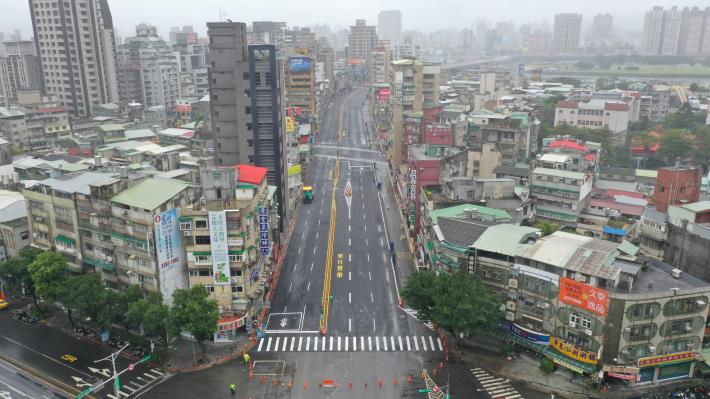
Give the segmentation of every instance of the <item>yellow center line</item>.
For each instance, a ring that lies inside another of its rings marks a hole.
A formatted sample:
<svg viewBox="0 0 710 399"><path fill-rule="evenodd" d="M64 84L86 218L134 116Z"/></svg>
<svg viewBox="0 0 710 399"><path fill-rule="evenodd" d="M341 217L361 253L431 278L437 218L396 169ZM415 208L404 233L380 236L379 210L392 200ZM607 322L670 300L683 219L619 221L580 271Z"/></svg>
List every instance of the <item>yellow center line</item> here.
<svg viewBox="0 0 710 399"><path fill-rule="evenodd" d="M329 229L329 233L326 254L323 291L322 296L322 305L323 311L320 322L321 332L325 334L327 332L330 298L330 293L332 276L334 243L337 211L335 197L339 176L339 170L340 164L338 151L336 159L333 181L333 191L331 201L331 215ZM345 107L348 101L355 93L352 93L344 100L340 107L339 116L338 139L338 145L340 148L344 134L343 127Z"/></svg>

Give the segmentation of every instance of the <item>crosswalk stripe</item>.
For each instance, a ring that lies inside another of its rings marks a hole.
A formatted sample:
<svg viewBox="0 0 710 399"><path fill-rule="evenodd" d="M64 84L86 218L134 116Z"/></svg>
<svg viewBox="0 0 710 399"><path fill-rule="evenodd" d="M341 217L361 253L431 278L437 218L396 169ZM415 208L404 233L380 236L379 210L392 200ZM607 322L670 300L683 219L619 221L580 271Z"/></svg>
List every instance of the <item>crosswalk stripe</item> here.
<svg viewBox="0 0 710 399"><path fill-rule="evenodd" d="M384 351L387 351L388 349L388 345L386 337L383 337L383 341Z"/></svg>
<svg viewBox="0 0 710 399"><path fill-rule="evenodd" d="M259 344L257 350L257 351L261 351L263 343L264 343L264 338L261 338L259 342Z"/></svg>
<svg viewBox="0 0 710 399"><path fill-rule="evenodd" d="M350 343L349 337L345 337L344 342L345 340L345 350L346 352L349 351L349 341Z"/></svg>
<svg viewBox="0 0 710 399"><path fill-rule="evenodd" d="M290 349L288 350L293 351L296 340L295 337L294 337L291 342ZM300 342L300 338L302 337L299 337L299 344Z"/></svg>
<svg viewBox="0 0 710 399"><path fill-rule="evenodd" d="M323 339L321 341L321 350L324 351L325 351L326 345L326 339L324 336Z"/></svg>
<svg viewBox="0 0 710 399"><path fill-rule="evenodd" d="M151 372L158 374L160 376L164 375L164 373L157 369L151 369Z"/></svg>
<svg viewBox="0 0 710 399"><path fill-rule="evenodd" d="M434 351L435 351L435 348L433 338L432 336L429 336L429 341L431 350Z"/></svg>
<svg viewBox="0 0 710 399"><path fill-rule="evenodd" d="M353 336L352 339L353 337L353 351L357 351L357 337Z"/></svg>
<svg viewBox="0 0 710 399"><path fill-rule="evenodd" d="M269 337L268 340L266 349L267 353L270 349L271 345L271 339L273 338Z"/></svg>
<svg viewBox="0 0 710 399"><path fill-rule="evenodd" d="M131 385L137 389L143 388L141 387L143 386L139 384L134 381L129 381L126 385L130 384Z"/></svg>
<svg viewBox="0 0 710 399"><path fill-rule="evenodd" d="M398 336L398 340L400 351L401 351L405 350L403 349L403 345L401 336Z"/></svg>
<svg viewBox="0 0 710 399"><path fill-rule="evenodd" d="M380 351L379 338L378 336L375 336L376 350L376 351Z"/></svg>
<svg viewBox="0 0 710 399"><path fill-rule="evenodd" d="M279 337L277 336L275 341L274 350L274 351L278 351L280 340L281 337Z"/></svg>
<svg viewBox="0 0 710 399"><path fill-rule="evenodd" d="M434 352L444 348L434 343L436 336L408 336L367 336L367 347L365 341L365 336L359 336L359 345L357 336L352 336L352 344L350 336L344 335L327 336L287 336L265 337L260 338L256 350L258 352L271 352L332 351L428 351ZM471 368L471 373L483 381L495 378L484 371L475 371ZM161 371L155 369L148 372L149 378L156 379L165 374Z"/></svg>
<svg viewBox="0 0 710 399"><path fill-rule="evenodd" d="M151 382L152 381L156 379L156 377L146 372L144 372L143 375L148 377L151 378Z"/></svg>
<svg viewBox="0 0 710 399"><path fill-rule="evenodd" d="M395 343L394 338L393 336L390 336L391 347L393 351L396 351Z"/></svg>
<svg viewBox="0 0 710 399"><path fill-rule="evenodd" d="M421 339L423 351L427 351L428 350L426 345L426 341L424 336L421 336Z"/></svg>
<svg viewBox="0 0 710 399"><path fill-rule="evenodd" d="M370 336L368 336L368 351L372 351L372 341Z"/></svg>
<svg viewBox="0 0 710 399"><path fill-rule="evenodd" d="M410 341L409 336L404 337L406 338L407 351L411 351Z"/></svg>
<svg viewBox="0 0 710 399"><path fill-rule="evenodd" d="M341 349L341 338L342 337L338 336L337 343L337 350L340 351Z"/></svg>
<svg viewBox="0 0 710 399"><path fill-rule="evenodd" d="M364 341L364 337L361 336L360 339L360 347L362 351L365 351Z"/></svg>
<svg viewBox="0 0 710 399"><path fill-rule="evenodd" d="M440 351L443 351L444 350L442 344L441 338L439 337L437 337L437 341L438 345Z"/></svg>
<svg viewBox="0 0 710 399"><path fill-rule="evenodd" d="M510 396L506 396L505 399L517 399L522 398L522 395L521 395L517 393L514 395Z"/></svg>
<svg viewBox="0 0 710 399"><path fill-rule="evenodd" d="M284 340L283 344L282 351L286 351L286 349L288 341L288 337L285 337Z"/></svg>
<svg viewBox="0 0 710 399"><path fill-rule="evenodd" d="M124 384L121 388L121 389L125 389L129 390L130 395L131 394L135 392L136 390Z"/></svg>
<svg viewBox="0 0 710 399"><path fill-rule="evenodd" d="M415 348L415 351L419 351L419 347L417 338L415 335L413 338L412 336Z"/></svg>
<svg viewBox="0 0 710 399"><path fill-rule="evenodd" d="M333 351L333 345L334 341L333 336L331 336L329 342L330 340L329 346L329 350L332 351Z"/></svg>

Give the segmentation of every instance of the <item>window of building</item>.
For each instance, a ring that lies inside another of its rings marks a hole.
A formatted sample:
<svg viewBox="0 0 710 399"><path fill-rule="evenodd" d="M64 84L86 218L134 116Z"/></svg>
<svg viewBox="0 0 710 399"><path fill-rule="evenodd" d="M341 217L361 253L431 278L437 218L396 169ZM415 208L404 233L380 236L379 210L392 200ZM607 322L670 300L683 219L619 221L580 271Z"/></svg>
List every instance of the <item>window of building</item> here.
<svg viewBox="0 0 710 399"><path fill-rule="evenodd" d="M210 236L195 236L195 245L208 245L211 243L210 238Z"/></svg>
<svg viewBox="0 0 710 399"><path fill-rule="evenodd" d="M229 261L232 262L243 262L244 260L244 254L229 254Z"/></svg>
<svg viewBox="0 0 710 399"><path fill-rule="evenodd" d="M232 285L232 292L235 293L242 293L244 290L243 286L239 285Z"/></svg>
<svg viewBox="0 0 710 399"><path fill-rule="evenodd" d="M592 325L592 320L589 318L583 315L576 313L572 313L570 316L570 322L575 324L578 328L591 329Z"/></svg>
<svg viewBox="0 0 710 399"><path fill-rule="evenodd" d="M214 293L214 286L212 285L206 285L205 288L208 293Z"/></svg>
<svg viewBox="0 0 710 399"><path fill-rule="evenodd" d="M652 325L648 324L647 325L635 326L631 327L630 332L630 340L643 340L651 338Z"/></svg>
<svg viewBox="0 0 710 399"><path fill-rule="evenodd" d="M208 223L206 219L197 219L194 221L195 225L195 229L207 229L208 227Z"/></svg>
<svg viewBox="0 0 710 399"><path fill-rule="evenodd" d="M243 275L243 270L239 269L231 269L230 274L231 276L236 277L242 277Z"/></svg>
<svg viewBox="0 0 710 399"><path fill-rule="evenodd" d="M209 263L210 261L210 256L208 255L195 255L195 262L198 263Z"/></svg>
<svg viewBox="0 0 710 399"><path fill-rule="evenodd" d="M191 228L191 221L186 221L188 222L180 222L180 230L190 230Z"/></svg>

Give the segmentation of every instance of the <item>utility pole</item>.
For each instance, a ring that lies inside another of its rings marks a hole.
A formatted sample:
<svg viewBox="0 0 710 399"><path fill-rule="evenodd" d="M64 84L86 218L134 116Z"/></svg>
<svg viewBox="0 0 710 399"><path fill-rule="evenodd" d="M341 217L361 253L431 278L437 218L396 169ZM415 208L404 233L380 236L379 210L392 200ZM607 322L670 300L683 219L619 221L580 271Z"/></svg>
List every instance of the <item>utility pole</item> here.
<svg viewBox="0 0 710 399"><path fill-rule="evenodd" d="M128 343L121 348L117 351L112 353L105 358L94 361L94 363L105 361L111 361L113 374L114 383L115 397L117 398L121 397L119 395L120 386L119 375L117 375L115 361L118 356L123 350L129 346Z"/></svg>

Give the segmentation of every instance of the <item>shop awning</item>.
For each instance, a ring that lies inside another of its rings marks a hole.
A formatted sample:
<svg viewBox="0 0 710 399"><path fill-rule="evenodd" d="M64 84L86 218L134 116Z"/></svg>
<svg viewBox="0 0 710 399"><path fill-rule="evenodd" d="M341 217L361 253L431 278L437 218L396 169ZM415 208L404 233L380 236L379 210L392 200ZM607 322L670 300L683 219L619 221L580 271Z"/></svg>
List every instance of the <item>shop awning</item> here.
<svg viewBox="0 0 710 399"><path fill-rule="evenodd" d="M570 358L560 353L548 345L542 345L533 343L522 338L512 334L507 334L515 343L536 351L552 359L557 364L564 367L581 374L589 374L593 373L597 370L597 366L595 365L584 363Z"/></svg>
<svg viewBox="0 0 710 399"><path fill-rule="evenodd" d="M63 235L57 235L54 240L65 244L74 245L76 241L73 238L67 237Z"/></svg>

